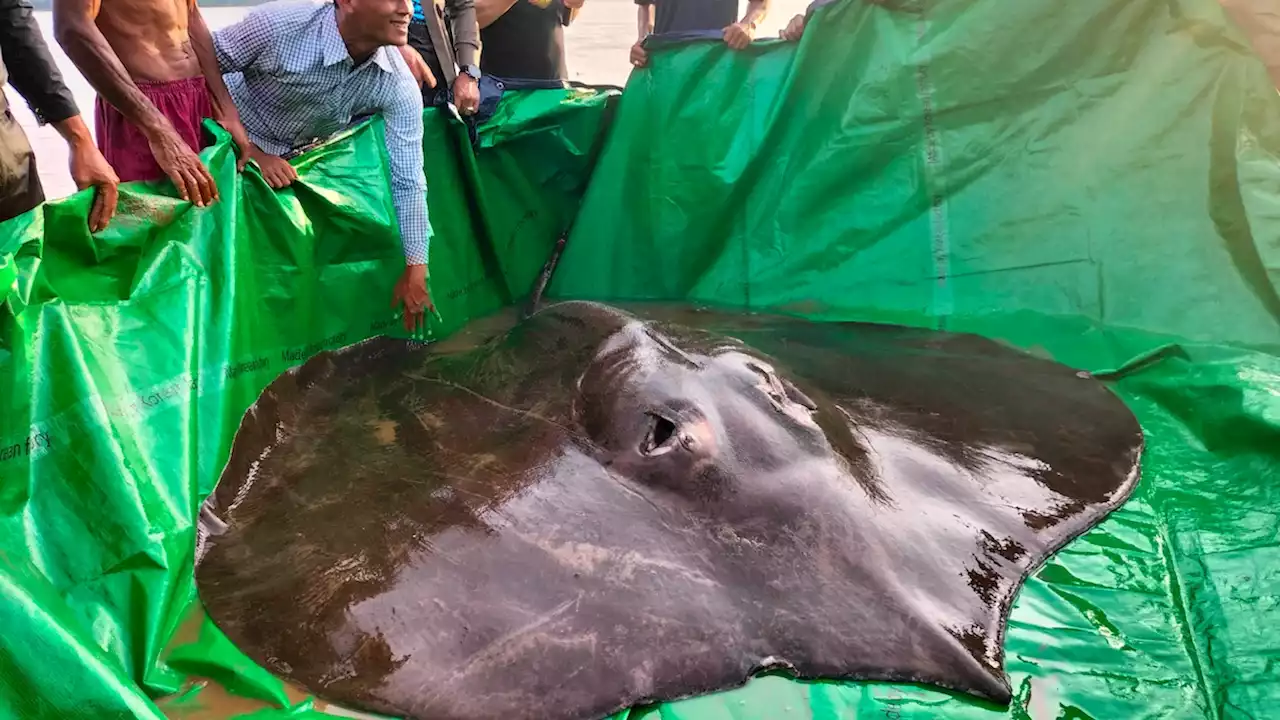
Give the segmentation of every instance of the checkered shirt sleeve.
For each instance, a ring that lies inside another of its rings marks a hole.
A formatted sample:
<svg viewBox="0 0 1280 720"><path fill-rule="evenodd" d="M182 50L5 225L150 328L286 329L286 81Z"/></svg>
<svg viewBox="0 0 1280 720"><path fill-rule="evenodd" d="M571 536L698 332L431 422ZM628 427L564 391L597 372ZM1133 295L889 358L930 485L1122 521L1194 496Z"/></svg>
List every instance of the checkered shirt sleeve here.
<svg viewBox="0 0 1280 720"><path fill-rule="evenodd" d="M385 125L385 143L388 154L394 203L407 264L423 264L427 262L432 229L429 222L423 148L423 111L421 94L407 66L397 52L390 52L399 69L394 83L389 84L383 100L382 109Z"/></svg>

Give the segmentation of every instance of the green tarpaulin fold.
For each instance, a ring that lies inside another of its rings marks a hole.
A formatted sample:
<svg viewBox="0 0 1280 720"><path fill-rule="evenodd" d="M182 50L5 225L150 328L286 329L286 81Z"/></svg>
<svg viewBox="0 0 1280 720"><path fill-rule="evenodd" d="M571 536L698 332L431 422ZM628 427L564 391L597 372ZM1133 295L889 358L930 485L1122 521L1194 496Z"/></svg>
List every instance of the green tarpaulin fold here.
<svg viewBox="0 0 1280 720"><path fill-rule="evenodd" d="M1037 571L1016 599L1005 651L1016 700L1005 710L925 687L757 678L741 689L622 714L638 718L762 720L766 718L1269 718L1280 699L1280 224L1280 98L1252 47L1213 0L943 0L885 5L846 0L818 9L800 43L760 42L738 54L713 41L655 42L649 68L632 74L624 93L564 89L508 92L472 153L464 126L432 109L427 112L427 171L433 225L432 289L444 321L430 327L437 338L524 296L559 235L573 225L550 291L555 298L686 300L828 320L873 320L978 332L1094 372L1112 384L1141 420L1148 442L1136 497ZM240 415L273 376L318 350L397 330L389 292L401 266L378 123L363 125L297 160L299 186L273 193L252 170L238 177L226 137L204 153L225 199L207 210L181 203L167 184L124 188L121 220L94 238L84 229L89 197L82 193L0 226L0 718L324 717L324 704L282 684L242 655L200 614L191 578L194 511L219 473Z"/></svg>

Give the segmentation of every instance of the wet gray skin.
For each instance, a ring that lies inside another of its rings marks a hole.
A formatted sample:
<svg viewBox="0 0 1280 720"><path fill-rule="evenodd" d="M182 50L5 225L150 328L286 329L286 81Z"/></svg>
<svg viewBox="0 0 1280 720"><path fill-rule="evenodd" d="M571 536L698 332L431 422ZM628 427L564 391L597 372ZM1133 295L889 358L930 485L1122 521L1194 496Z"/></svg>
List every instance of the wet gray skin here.
<svg viewBox="0 0 1280 720"><path fill-rule="evenodd" d="M797 677L919 681L1008 703L1002 647L1007 609L1026 574L1129 497L1136 481L1143 434L1127 407L1097 380L980 338L888 326L829 324L684 310L648 310L649 322L610 306L574 302L550 306L484 345L459 350L381 339L318 356L273 382L246 415L224 474L201 514L198 591L213 621L252 659L324 698L363 710L430 720L600 718L626 707L734 688L763 668L784 667Z"/></svg>

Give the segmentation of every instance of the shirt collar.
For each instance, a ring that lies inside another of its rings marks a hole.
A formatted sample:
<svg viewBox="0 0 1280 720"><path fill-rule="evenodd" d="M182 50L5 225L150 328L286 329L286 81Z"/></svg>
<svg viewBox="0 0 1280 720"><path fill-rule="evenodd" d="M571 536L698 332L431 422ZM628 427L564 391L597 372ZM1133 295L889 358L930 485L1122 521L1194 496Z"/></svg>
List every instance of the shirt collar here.
<svg viewBox="0 0 1280 720"><path fill-rule="evenodd" d="M328 67L351 59L345 43L339 32L336 17L336 5L329 3L328 16L322 24L321 46L324 66ZM389 48L380 46L373 54L372 61L385 72L394 73L394 66L387 55Z"/></svg>

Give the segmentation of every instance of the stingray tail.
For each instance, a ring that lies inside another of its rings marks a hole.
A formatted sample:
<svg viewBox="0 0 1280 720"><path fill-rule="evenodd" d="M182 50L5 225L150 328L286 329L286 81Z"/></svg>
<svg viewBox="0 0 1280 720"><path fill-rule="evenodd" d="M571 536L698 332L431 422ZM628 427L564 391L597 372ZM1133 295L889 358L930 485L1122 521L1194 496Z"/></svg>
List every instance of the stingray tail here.
<svg viewBox="0 0 1280 720"><path fill-rule="evenodd" d="M523 318L528 318L540 309L544 292L550 281L565 246L569 230L569 228L560 236L542 270L536 280L523 313Z"/></svg>

